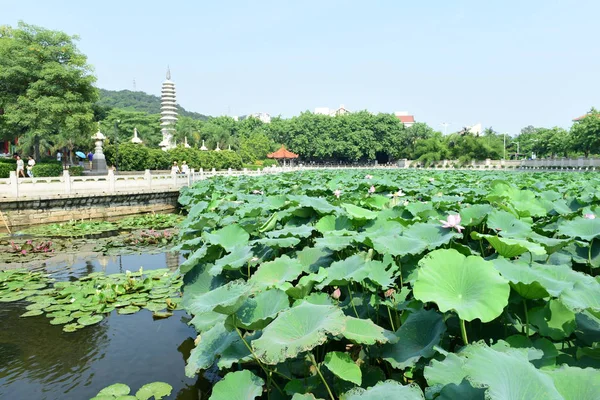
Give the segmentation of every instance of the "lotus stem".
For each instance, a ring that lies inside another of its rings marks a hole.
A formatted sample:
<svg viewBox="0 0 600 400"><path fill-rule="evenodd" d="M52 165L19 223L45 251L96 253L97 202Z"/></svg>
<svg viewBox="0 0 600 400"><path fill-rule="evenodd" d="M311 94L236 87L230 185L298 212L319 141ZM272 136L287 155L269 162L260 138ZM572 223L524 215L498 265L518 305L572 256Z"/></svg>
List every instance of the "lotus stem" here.
<svg viewBox="0 0 600 400"><path fill-rule="evenodd" d="M394 324L394 322L390 311L389 306L386 306L387 310L391 325L392 329L392 331L396 331Z"/></svg>
<svg viewBox="0 0 600 400"><path fill-rule="evenodd" d="M593 242L594 238L592 238L589 245L588 252L588 263L591 269L592 262L591 264L591 258Z"/></svg>
<svg viewBox="0 0 600 400"><path fill-rule="evenodd" d="M460 323L461 331L462 338L464 345L468 345L468 340L466 330L465 321L462 319L460 319Z"/></svg>
<svg viewBox="0 0 600 400"><path fill-rule="evenodd" d="M525 327L524 332L527 337L529 337L529 325L528 310L526 302L526 299L523 300L523 301L525 320Z"/></svg>
<svg viewBox="0 0 600 400"><path fill-rule="evenodd" d="M258 364L264 372L268 380L270 380L281 394L283 395L284 394L282 390L277 384L276 382L271 379L270 372L263 364L257 356L244 338L240 331L238 327L236 326L235 328L240 338L252 355Z"/></svg>
<svg viewBox="0 0 600 400"><path fill-rule="evenodd" d="M331 399L331 400L335 400L335 398L330 388L321 372L319 367L315 360L314 356L310 351L309 354L310 359L314 366L318 374L325 386Z"/></svg>
<svg viewBox="0 0 600 400"><path fill-rule="evenodd" d="M351 304L355 314L357 318L360 318L355 307L353 300L352 292L350 288L350 284L349 282L347 289L348 289L350 304Z"/></svg>

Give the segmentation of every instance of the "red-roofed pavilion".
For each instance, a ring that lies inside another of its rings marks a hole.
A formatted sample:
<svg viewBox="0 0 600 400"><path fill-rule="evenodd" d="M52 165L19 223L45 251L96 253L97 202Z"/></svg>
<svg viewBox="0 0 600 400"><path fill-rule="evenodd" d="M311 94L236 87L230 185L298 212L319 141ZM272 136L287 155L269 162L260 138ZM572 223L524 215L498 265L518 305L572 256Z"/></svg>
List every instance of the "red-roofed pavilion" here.
<svg viewBox="0 0 600 400"><path fill-rule="evenodd" d="M268 158L270 158L278 160L283 160L283 164L285 167L285 160L290 160L295 159L299 157L299 155L287 150L283 145L282 145L280 149L274 152L267 155Z"/></svg>

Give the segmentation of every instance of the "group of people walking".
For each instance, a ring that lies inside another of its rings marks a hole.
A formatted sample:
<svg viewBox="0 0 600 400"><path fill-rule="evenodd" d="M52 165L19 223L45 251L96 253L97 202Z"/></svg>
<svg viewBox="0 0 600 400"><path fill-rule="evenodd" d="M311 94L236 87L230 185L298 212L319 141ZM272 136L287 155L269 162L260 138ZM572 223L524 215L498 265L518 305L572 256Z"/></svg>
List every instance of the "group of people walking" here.
<svg viewBox="0 0 600 400"><path fill-rule="evenodd" d="M171 173L180 174L188 174L189 172L189 167L186 162L187 161L183 161L181 167L179 167L178 163L175 161L174 161L171 169Z"/></svg>
<svg viewBox="0 0 600 400"><path fill-rule="evenodd" d="M25 170L27 171L27 176L33 178L34 176L33 172L33 168L35 165L35 161L32 156L29 156L28 159L27 163L27 167L25 168L25 163L23 159L18 155L16 155L16 171L17 177L25 177Z"/></svg>

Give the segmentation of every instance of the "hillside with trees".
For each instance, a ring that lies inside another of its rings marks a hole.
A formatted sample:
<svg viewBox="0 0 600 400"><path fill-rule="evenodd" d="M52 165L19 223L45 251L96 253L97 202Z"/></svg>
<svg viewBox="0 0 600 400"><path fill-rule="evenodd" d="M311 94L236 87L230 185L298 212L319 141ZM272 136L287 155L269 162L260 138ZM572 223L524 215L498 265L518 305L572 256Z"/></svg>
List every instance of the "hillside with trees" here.
<svg viewBox="0 0 600 400"><path fill-rule="evenodd" d="M100 107L116 108L131 111L142 112L150 114L159 114L161 105L160 101L160 97L140 91L136 91L124 90L116 91L104 89L99 89L99 99L97 103ZM208 116L195 112L188 111L178 105L178 115L198 120L207 120Z"/></svg>

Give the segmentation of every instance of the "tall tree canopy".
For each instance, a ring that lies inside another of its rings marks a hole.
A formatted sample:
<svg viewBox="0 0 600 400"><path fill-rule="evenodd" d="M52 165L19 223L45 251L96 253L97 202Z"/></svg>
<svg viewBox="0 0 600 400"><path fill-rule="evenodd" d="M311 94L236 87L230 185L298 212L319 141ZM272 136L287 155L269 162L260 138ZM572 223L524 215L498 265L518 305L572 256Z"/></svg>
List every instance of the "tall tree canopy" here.
<svg viewBox="0 0 600 400"><path fill-rule="evenodd" d="M75 44L77 37L20 22L16 28L5 26L0 27L0 135L5 138L19 136L19 145L26 152L32 151L35 158L40 159L40 151L65 147L89 137L94 129L94 113L92 107L98 96L97 90L93 85L95 78L92 74L92 68L87 62L86 56L79 51Z"/></svg>

